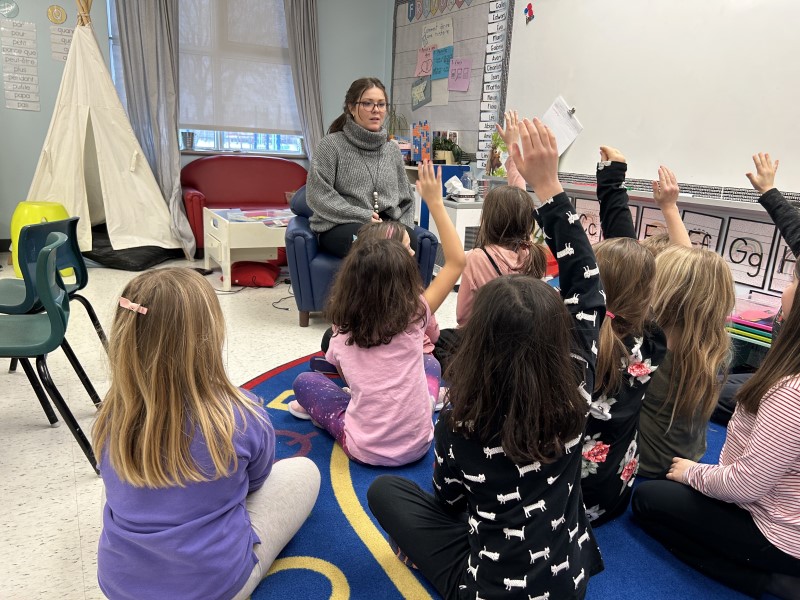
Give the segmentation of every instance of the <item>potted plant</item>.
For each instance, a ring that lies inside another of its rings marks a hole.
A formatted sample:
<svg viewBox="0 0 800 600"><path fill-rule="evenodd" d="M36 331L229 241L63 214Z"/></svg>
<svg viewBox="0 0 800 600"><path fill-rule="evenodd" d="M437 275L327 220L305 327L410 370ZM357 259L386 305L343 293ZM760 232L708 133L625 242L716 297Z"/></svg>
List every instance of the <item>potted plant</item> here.
<svg viewBox="0 0 800 600"><path fill-rule="evenodd" d="M408 134L409 130L409 125L405 116L401 113L397 113L395 106L390 105L386 116L385 125L389 139L392 139L396 137L401 137Z"/></svg>
<svg viewBox="0 0 800 600"><path fill-rule="evenodd" d="M434 154L434 162L446 164L460 164L463 153L463 151L458 144L446 137L434 137L432 144L432 150Z"/></svg>

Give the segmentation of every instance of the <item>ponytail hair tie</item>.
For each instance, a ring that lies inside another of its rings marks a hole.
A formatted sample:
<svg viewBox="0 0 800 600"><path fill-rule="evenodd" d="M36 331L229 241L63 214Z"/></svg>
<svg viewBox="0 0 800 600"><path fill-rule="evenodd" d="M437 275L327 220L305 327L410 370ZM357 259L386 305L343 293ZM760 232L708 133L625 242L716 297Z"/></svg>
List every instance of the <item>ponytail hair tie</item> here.
<svg viewBox="0 0 800 600"><path fill-rule="evenodd" d="M522 241L518 242L518 247L520 248L524 248L529 249L533 246L533 242L529 240L520 240Z"/></svg>
<svg viewBox="0 0 800 600"><path fill-rule="evenodd" d="M613 312L606 310L606 316L611 319L613 320L614 319L616 315Z"/></svg>

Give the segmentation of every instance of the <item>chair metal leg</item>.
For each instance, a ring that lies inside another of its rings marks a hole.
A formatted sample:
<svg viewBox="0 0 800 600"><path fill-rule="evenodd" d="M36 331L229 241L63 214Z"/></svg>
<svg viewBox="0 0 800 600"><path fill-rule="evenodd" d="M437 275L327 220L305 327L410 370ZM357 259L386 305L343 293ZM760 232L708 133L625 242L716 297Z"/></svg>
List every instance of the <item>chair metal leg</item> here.
<svg viewBox="0 0 800 600"><path fill-rule="evenodd" d="M108 341L100 322L90 302L84 297L78 294L74 294L70 297L79 301L84 307L94 327L96 332L107 352L108 345Z"/></svg>
<svg viewBox="0 0 800 600"><path fill-rule="evenodd" d="M9 368L9 372L15 372L17 367L18 359L16 358L11 358L11 360Z"/></svg>
<svg viewBox="0 0 800 600"><path fill-rule="evenodd" d="M62 342L61 347L73 368L90 397L95 406L99 406L101 400L95 389L70 346L65 337Z"/></svg>
<svg viewBox="0 0 800 600"><path fill-rule="evenodd" d="M46 355L39 355L36 360L37 369L41 380L56 408L65 422L95 471L99 473L95 456L90 443L81 428L78 422L64 400L51 378L46 362Z"/></svg>
<svg viewBox="0 0 800 600"><path fill-rule="evenodd" d="M309 319L310 315L309 311L300 311L299 314L299 326L302 327L308 327L309 323Z"/></svg>
<svg viewBox="0 0 800 600"><path fill-rule="evenodd" d="M27 358L20 358L19 361L46 415L51 426L56 427L61 424L57 417L37 376L35 371Z"/></svg>

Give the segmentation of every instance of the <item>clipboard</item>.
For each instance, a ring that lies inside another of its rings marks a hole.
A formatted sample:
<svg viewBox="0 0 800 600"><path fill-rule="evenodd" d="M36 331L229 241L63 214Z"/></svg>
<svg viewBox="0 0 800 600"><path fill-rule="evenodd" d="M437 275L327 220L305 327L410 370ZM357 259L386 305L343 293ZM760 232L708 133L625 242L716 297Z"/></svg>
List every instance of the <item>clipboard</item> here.
<svg viewBox="0 0 800 600"><path fill-rule="evenodd" d="M574 141L583 130L583 126L578 119L576 115L576 108L569 105L563 97L559 95L544 114L541 119L543 123L549 127L553 132L556 138L559 154L560 157Z"/></svg>

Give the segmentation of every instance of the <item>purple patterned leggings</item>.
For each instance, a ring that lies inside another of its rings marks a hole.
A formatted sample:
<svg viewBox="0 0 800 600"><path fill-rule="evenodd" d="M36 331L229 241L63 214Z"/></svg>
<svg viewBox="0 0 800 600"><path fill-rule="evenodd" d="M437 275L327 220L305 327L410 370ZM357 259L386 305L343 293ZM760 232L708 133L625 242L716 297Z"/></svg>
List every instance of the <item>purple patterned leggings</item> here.
<svg viewBox="0 0 800 600"><path fill-rule="evenodd" d="M307 372L299 374L293 384L296 401L308 412L312 419L335 438L343 448L346 454L352 459L347 449L344 433L344 418L351 396L334 382L322 373L312 372ZM435 403L438 399L440 383L441 367L437 359L428 354L423 354L424 366L429 393Z"/></svg>

